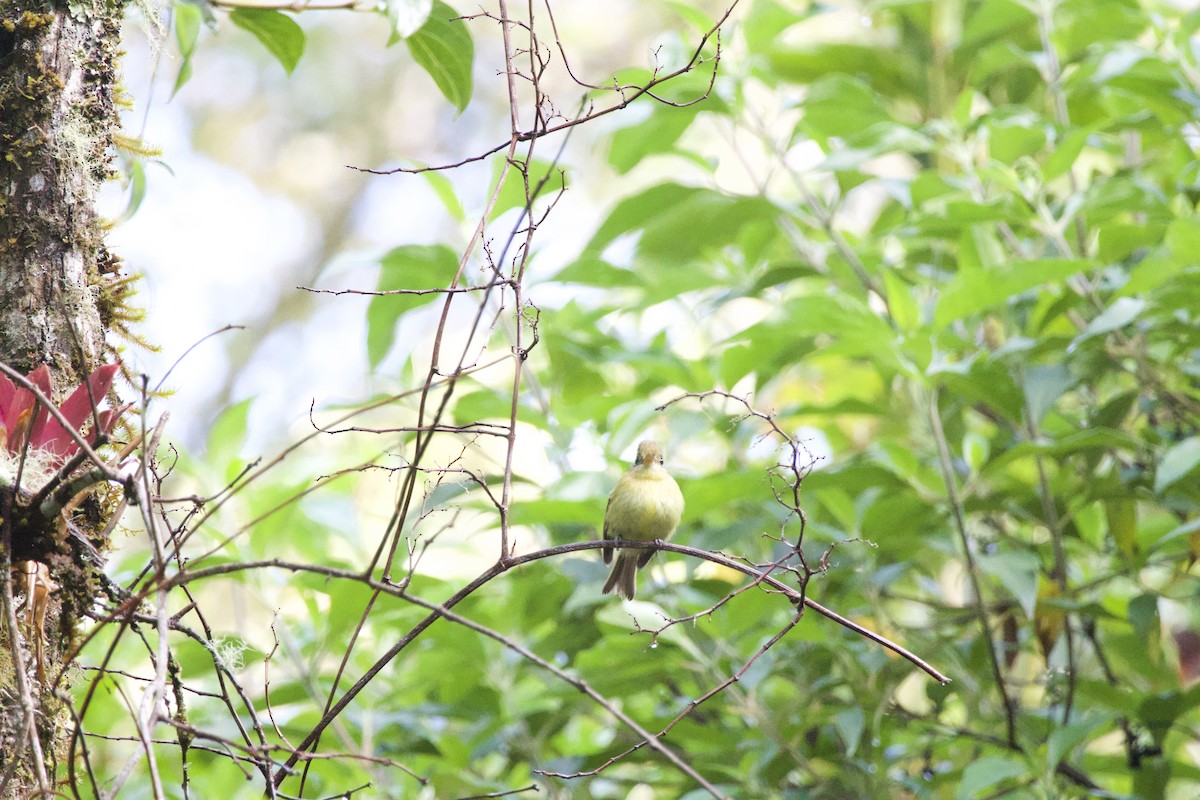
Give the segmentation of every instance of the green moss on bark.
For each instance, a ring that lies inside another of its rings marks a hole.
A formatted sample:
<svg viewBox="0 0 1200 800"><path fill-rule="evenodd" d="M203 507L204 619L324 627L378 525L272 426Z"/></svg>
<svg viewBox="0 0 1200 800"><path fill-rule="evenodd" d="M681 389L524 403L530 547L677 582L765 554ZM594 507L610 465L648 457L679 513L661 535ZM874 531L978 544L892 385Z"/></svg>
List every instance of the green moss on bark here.
<svg viewBox="0 0 1200 800"><path fill-rule="evenodd" d="M103 245L104 228L94 209L97 188L112 175L112 136L118 125L114 97L118 81L120 5L108 2L63 4L0 0L0 359L23 372L48 363L60 388L76 385L105 357L104 331L97 303L115 260ZM42 558L59 589L51 595L45 627L47 685L35 685L42 756L51 772L66 760L71 727L64 704L49 686L66 669L80 620L94 605L98 592L96 567L83 559L66 535L65 520L54 519L37 532ZM8 786L22 796L37 787L30 774L28 743L22 735L10 743L2 732L22 715L19 698L11 705L14 670L7 641L0 641L0 761L12 754L19 776ZM87 532L105 527L93 501L73 516L76 524ZM12 633L0 624L0 640ZM2 515L12 524L14 515Z"/></svg>

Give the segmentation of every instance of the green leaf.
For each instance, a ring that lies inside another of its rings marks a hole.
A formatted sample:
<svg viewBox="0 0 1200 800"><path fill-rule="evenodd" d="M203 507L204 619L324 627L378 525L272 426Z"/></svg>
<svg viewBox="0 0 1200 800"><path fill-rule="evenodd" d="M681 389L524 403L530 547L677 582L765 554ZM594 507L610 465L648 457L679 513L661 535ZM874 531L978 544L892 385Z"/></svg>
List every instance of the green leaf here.
<svg viewBox="0 0 1200 800"><path fill-rule="evenodd" d="M812 277L818 274L817 270L809 264L794 260L787 260L768 263L747 292L750 296L759 296L765 289L808 277ZM889 282L889 305L892 301L891 286Z"/></svg>
<svg viewBox="0 0 1200 800"><path fill-rule="evenodd" d="M1184 536L1189 536L1194 533L1200 532L1200 516L1194 519L1177 526L1168 532L1158 537L1155 543L1158 546Z"/></svg>
<svg viewBox="0 0 1200 800"><path fill-rule="evenodd" d="M1142 248L1156 247L1163 239L1167 226L1163 223L1148 223L1143 221L1127 223L1112 221L1099 229L1097 241L1099 258L1107 262L1123 260Z"/></svg>
<svg viewBox="0 0 1200 800"><path fill-rule="evenodd" d="M296 21L290 17L278 11L270 9L256 9L243 7L234 9L230 14L231 21L237 26L253 34L279 62L288 74L292 73L305 49L305 34Z"/></svg>
<svg viewBox="0 0 1200 800"><path fill-rule="evenodd" d="M641 122L618 130L613 136L608 161L619 174L625 174L649 155L669 152L680 137L693 122L699 109L698 104L681 108L655 105L646 119Z"/></svg>
<svg viewBox="0 0 1200 800"><path fill-rule="evenodd" d="M743 499L767 496L760 477L748 472L742 472L737 474L726 475L720 474L693 479L682 479L678 481L688 504L684 519L697 518L712 511Z"/></svg>
<svg viewBox="0 0 1200 800"><path fill-rule="evenodd" d="M682 0L666 0L668 5L694 28L697 33L706 33L714 27L714 21L711 16L696 7L696 3Z"/></svg>
<svg viewBox="0 0 1200 800"><path fill-rule="evenodd" d="M441 200L448 213L458 222L464 222L466 218L466 213L455 192L453 184L440 170L427 170L420 173Z"/></svg>
<svg viewBox="0 0 1200 800"><path fill-rule="evenodd" d="M777 41L769 54L770 61L780 78L800 83L815 82L827 76L833 82L823 90L831 110L835 107L838 86L854 82L860 85L860 89L850 91L862 98L861 89L866 86L891 98L911 97L923 93L925 86L912 81L894 51L889 51L874 44L821 44L800 51ZM865 76L867 83L850 76Z"/></svg>
<svg viewBox="0 0 1200 800"><path fill-rule="evenodd" d="M965 768L955 796L957 800L970 800L980 796L982 792L1008 779L1027 774L1028 770L1025 764L1017 760L1001 756L992 756L973 761Z"/></svg>
<svg viewBox="0 0 1200 800"><path fill-rule="evenodd" d="M940 327L969 315L1001 305L1016 295L1045 284L1062 280L1072 275L1091 269L1092 263L1085 260L1063 259L1044 259L1003 264L991 269L979 269L959 272L942 293L935 312L935 324Z"/></svg>
<svg viewBox="0 0 1200 800"><path fill-rule="evenodd" d="M490 217L493 220L503 213L514 208L523 208L527 204L526 183L530 194L538 191L537 198L551 198L563 190L566 184L565 170L560 166L536 159L520 165L524 172L506 161L498 160L493 185L504 169L508 171L505 181Z"/></svg>
<svg viewBox="0 0 1200 800"><path fill-rule="evenodd" d="M780 210L763 198L734 196L710 189L688 187L673 183L664 183L622 200L608 215L585 250L586 255L599 255L607 245L622 235L642 231L637 250L639 255L666 264L678 264L715 248L726 246L747 226L757 223L774 228ZM697 275L695 266L683 263L694 282ZM676 290L680 285L672 279Z"/></svg>
<svg viewBox="0 0 1200 800"><path fill-rule="evenodd" d="M181 62L171 94L172 98L191 77L192 71L191 59L195 49L203 19L203 14L199 6L190 2L179 2L174 5L174 22L176 39L181 57Z"/></svg>
<svg viewBox="0 0 1200 800"><path fill-rule="evenodd" d="M1105 311L1090 321L1082 333L1072 341L1069 350L1087 339L1122 328L1134 321L1145 309L1147 305L1146 301L1140 298L1120 297L1113 302Z"/></svg>
<svg viewBox="0 0 1200 800"><path fill-rule="evenodd" d="M894 358L893 338L890 326L860 299L845 293L836 293L828 295L807 295L793 299L786 306L786 324L797 333L833 336L839 344L824 349L826 353L841 351L848 354L869 356L889 362Z"/></svg>
<svg viewBox="0 0 1200 800"><path fill-rule="evenodd" d="M986 437L974 431L968 431L963 438L962 449L963 459L973 473L978 473L986 463L990 452L990 444Z"/></svg>
<svg viewBox="0 0 1200 800"><path fill-rule="evenodd" d="M1176 254L1169 253L1167 247L1157 247L1134 268L1129 280L1119 293L1123 296L1133 296L1152 290L1182 271L1191 263L1189 258L1180 259Z"/></svg>
<svg viewBox="0 0 1200 800"><path fill-rule="evenodd" d="M1148 730L1156 744L1161 745L1178 718L1186 714L1197 704L1197 686L1185 692L1173 691L1144 697L1138 709L1137 718Z"/></svg>
<svg viewBox="0 0 1200 800"><path fill-rule="evenodd" d="M927 370L928 375L936 378L937 383L946 387L955 394L987 406L1015 422L1022 420L1024 413L1024 393L1014 380L1013 371L1005 364L997 360L977 359L971 362L947 362L939 359L930 364Z"/></svg>
<svg viewBox="0 0 1200 800"><path fill-rule="evenodd" d="M829 337L830 341L822 347L822 353L864 357L892 366L897 360L890 327L861 301L851 295L838 293L827 295L807 295L793 298L773 317L743 330L722 343L720 370L722 380L729 386L751 372L770 375L775 373L811 347L809 341L801 337Z"/></svg>
<svg viewBox="0 0 1200 800"><path fill-rule="evenodd" d="M994 160L1006 165L1012 165L1020 159L1032 156L1041 150L1046 142L1046 131L1047 123L1038 114L1023 109L998 113L989 117L981 128L987 139L989 153Z"/></svg>
<svg viewBox="0 0 1200 800"><path fill-rule="evenodd" d="M1124 497L1104 499L1104 506L1107 525L1109 533L1117 547L1117 551L1124 557L1131 557L1137 550L1137 518L1136 503L1132 498Z"/></svg>
<svg viewBox="0 0 1200 800"><path fill-rule="evenodd" d="M1200 249L1200 221L1193 218L1181 218L1170 221L1164 237L1164 243L1172 254L1182 266L1190 266L1195 263L1195 255Z"/></svg>
<svg viewBox="0 0 1200 800"><path fill-rule="evenodd" d="M1049 442L1023 442L1010 448L990 462L984 474L995 475L1010 463L1037 454L1060 456L1093 451L1126 450L1132 452L1139 449L1139 441L1119 430L1093 428L1072 433Z"/></svg>
<svg viewBox="0 0 1200 800"><path fill-rule="evenodd" d="M447 288L458 270L458 257L447 246L406 246L393 249L380 260L381 268L376 290L384 292L401 289L422 290ZM402 315L440 296L435 293L422 294L398 294L372 297L367 312L367 349L369 362L372 368L377 367L392 348L396 324Z"/></svg>
<svg viewBox="0 0 1200 800"><path fill-rule="evenodd" d="M511 411L511 398L493 389L482 389L477 391L461 394L457 394L453 409L455 419L461 424L469 424L480 421L502 420L507 422Z"/></svg>
<svg viewBox="0 0 1200 800"><path fill-rule="evenodd" d="M882 99L870 86L861 80L846 75L834 73L821 78L811 84L802 107L804 114L802 126L813 138L822 139L835 136L846 138L856 136L876 124L893 122L892 117Z"/></svg>
<svg viewBox="0 0 1200 800"><path fill-rule="evenodd" d="M1159 623L1158 597L1150 593L1145 593L1131 599L1127 606L1127 618L1136 634L1140 637L1147 637Z"/></svg>
<svg viewBox="0 0 1200 800"><path fill-rule="evenodd" d="M1032 425L1040 424L1057 399L1070 388L1074 381L1070 371L1062 365L1043 366L1039 364L1024 371L1024 389Z"/></svg>
<svg viewBox="0 0 1200 800"><path fill-rule="evenodd" d="M907 153L924 153L933 149L933 140L905 126L888 122L881 122L858 131L846 139L846 145L835 150L816 168L838 172L845 189L852 188L870 177L859 170L869 169L865 163L884 154Z"/></svg>
<svg viewBox="0 0 1200 800"><path fill-rule="evenodd" d="M1078 129L1070 132L1060 141L1056 143L1054 149L1044 163L1042 169L1043 179L1049 181L1066 174L1074 164L1093 132L1091 129Z"/></svg>
<svg viewBox="0 0 1200 800"><path fill-rule="evenodd" d="M522 503L519 508L513 507L512 525L587 525L598 529L602 523L604 508L601 500L590 500L576 501L541 498L536 502Z"/></svg>
<svg viewBox="0 0 1200 800"><path fill-rule="evenodd" d="M774 0L757 0L747 11L744 18L742 33L745 37L750 53L766 52L777 44L783 31L804 17Z"/></svg>
<svg viewBox="0 0 1200 800"><path fill-rule="evenodd" d="M1020 3L1003 1L998 2L994 1L973 5L962 33L962 45L974 50L991 41L1015 38L1021 29L1030 27L1036 19L1029 9Z"/></svg>
<svg viewBox="0 0 1200 800"><path fill-rule="evenodd" d="M597 258L582 256L579 259L560 270L553 278L556 282L608 288L639 285L635 274L632 270L615 266Z"/></svg>
<svg viewBox="0 0 1200 800"><path fill-rule="evenodd" d="M118 221L125 222L132 218L137 212L145 197L147 184L145 164L145 159L135 157L130 160L128 165L129 177L129 197L126 207Z"/></svg>
<svg viewBox="0 0 1200 800"><path fill-rule="evenodd" d="M243 464L238 457L246 438L249 411L254 398L247 398L225 409L210 427L205 452L207 462L218 468L225 467L224 477L228 481L233 480L241 470Z"/></svg>
<svg viewBox="0 0 1200 800"><path fill-rule="evenodd" d="M434 0L433 7L424 25L411 36L404 40L415 61L428 73L447 100L461 113L470 101L473 89L472 70L474 51L473 41L465 23L454 9L440 0Z"/></svg>
<svg viewBox="0 0 1200 800"><path fill-rule="evenodd" d="M641 288L643 293L633 306L640 308L678 297L682 292L729 286L731 281L744 276L748 284L751 278L749 271L722 258L721 250L737 250L748 258L779 239L778 219L781 211L762 197L732 196L713 190L662 183L623 200L610 212L582 254L581 263L593 263L602 258L609 244L626 236L639 234L632 258L624 250L622 255L631 261L627 284ZM617 279L611 269L606 277Z"/></svg>
<svg viewBox="0 0 1200 800"><path fill-rule="evenodd" d="M1162 457L1155 474L1154 491L1159 493L1189 474L1200 464L1200 436L1192 436L1172 446Z"/></svg>
<svg viewBox="0 0 1200 800"><path fill-rule="evenodd" d="M1080 722L1073 723L1052 732L1047 743L1047 766L1051 771L1055 770L1072 749L1089 738L1097 729L1109 723L1112 718L1106 715L1097 715Z"/></svg>
<svg viewBox="0 0 1200 800"><path fill-rule="evenodd" d="M1087 703L1091 709L1103 709L1120 715L1133 716L1140 698L1123 687L1113 686L1102 680L1084 680L1080 681L1078 685L1078 695L1081 701Z"/></svg>
<svg viewBox="0 0 1200 800"><path fill-rule="evenodd" d="M998 579L1000 583L1021 606L1028 618L1032 618L1037 600L1038 578L1040 562L1034 553L1027 551L1014 551L990 554L981 556L979 562L983 571Z"/></svg>
<svg viewBox="0 0 1200 800"><path fill-rule="evenodd" d="M1095 83L1107 83L1116 77L1125 75L1150 54L1134 45L1129 46L1119 46L1105 53L1101 58L1090 79Z"/></svg>
<svg viewBox="0 0 1200 800"><path fill-rule="evenodd" d="M858 748L865 726L864 712L860 707L855 706L838 712L834 717L834 722L844 746L848 757L853 758Z"/></svg>

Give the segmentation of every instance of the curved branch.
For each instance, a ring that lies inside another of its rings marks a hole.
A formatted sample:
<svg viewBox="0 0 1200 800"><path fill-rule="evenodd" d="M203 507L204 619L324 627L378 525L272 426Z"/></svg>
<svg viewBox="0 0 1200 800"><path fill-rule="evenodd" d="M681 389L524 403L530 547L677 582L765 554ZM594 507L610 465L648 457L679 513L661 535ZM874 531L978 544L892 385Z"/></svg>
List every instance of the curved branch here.
<svg viewBox="0 0 1200 800"><path fill-rule="evenodd" d="M274 777L276 787L287 777L289 768L302 758L301 753L315 742L324 730L394 658L450 609L496 577L516 567L544 559L569 553L615 546L626 548L673 552L712 562L746 574L788 598L794 604L800 604L903 657L943 685L952 680L915 654L884 636L848 619L768 574L728 557L691 547L658 541L646 542L627 540L595 540L556 546L509 558L493 565L445 601L406 633L373 664L326 713ZM176 574L160 588L167 590L199 580L253 569L276 568L299 572L309 572L359 582L381 593L423 604L407 593L405 587L365 577L361 572L272 559L223 565Z"/></svg>

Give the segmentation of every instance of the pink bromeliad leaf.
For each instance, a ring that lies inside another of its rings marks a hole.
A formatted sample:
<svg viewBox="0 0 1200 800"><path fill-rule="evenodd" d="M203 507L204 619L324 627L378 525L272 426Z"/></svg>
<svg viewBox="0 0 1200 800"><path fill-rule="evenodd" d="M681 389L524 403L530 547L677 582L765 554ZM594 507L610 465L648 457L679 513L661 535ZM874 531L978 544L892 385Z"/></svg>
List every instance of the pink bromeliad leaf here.
<svg viewBox="0 0 1200 800"><path fill-rule="evenodd" d="M39 422L48 414L37 401L33 393L22 387L14 387L14 392L6 419L7 439L6 444L9 451L13 453L19 452L26 444L27 433L36 429ZM46 398L52 395L52 380L49 370L45 365L41 365L26 377Z"/></svg>
<svg viewBox="0 0 1200 800"><path fill-rule="evenodd" d="M60 465L79 450L79 446L67 428L48 412L30 391L17 385L6 376L0 375L0 442L11 454L19 453L25 446L42 451ZM73 431L78 432L87 422L91 422L86 439L93 440L98 433L107 434L129 405L98 412L93 419L93 407L102 401L112 386L119 364L109 364L97 368L58 408ZM52 396L53 387L49 369L44 364L29 374L27 378L47 399Z"/></svg>
<svg viewBox="0 0 1200 800"><path fill-rule="evenodd" d="M99 433L107 435L113 428L118 420L126 411L132 407L133 403L128 403L115 408L107 409L99 413L97 419L99 426ZM84 438L88 441L94 441L97 435L97 431L93 427L89 427L88 433ZM72 441L72 451L66 455L72 455L75 450L78 449L76 444Z"/></svg>
<svg viewBox="0 0 1200 800"><path fill-rule="evenodd" d="M0 374L0 431L7 430L10 423L9 414L12 403L16 393L16 386L7 375ZM1 439L4 433L0 433Z"/></svg>
<svg viewBox="0 0 1200 800"><path fill-rule="evenodd" d="M7 447L8 431L15 424L16 418L10 414L16 393L16 386L7 375L0 374L0 446Z"/></svg>
<svg viewBox="0 0 1200 800"><path fill-rule="evenodd" d="M99 367L60 405L59 410L76 433L92 415L93 402L98 405L105 397L119 368L116 363ZM33 429L30 441L31 447L48 451L64 460L78 450L78 445L57 419L47 413ZM115 414L109 423L109 430L115 421Z"/></svg>

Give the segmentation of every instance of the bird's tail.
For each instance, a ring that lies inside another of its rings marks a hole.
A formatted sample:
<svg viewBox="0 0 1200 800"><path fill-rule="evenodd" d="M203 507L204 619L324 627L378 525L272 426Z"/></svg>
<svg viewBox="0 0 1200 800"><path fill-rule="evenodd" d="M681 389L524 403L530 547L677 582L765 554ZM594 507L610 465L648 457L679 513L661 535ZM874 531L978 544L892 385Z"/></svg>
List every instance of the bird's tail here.
<svg viewBox="0 0 1200 800"><path fill-rule="evenodd" d="M602 594L609 594L615 591L628 600L633 600L636 588L637 560L638 553L620 552L603 587Z"/></svg>

